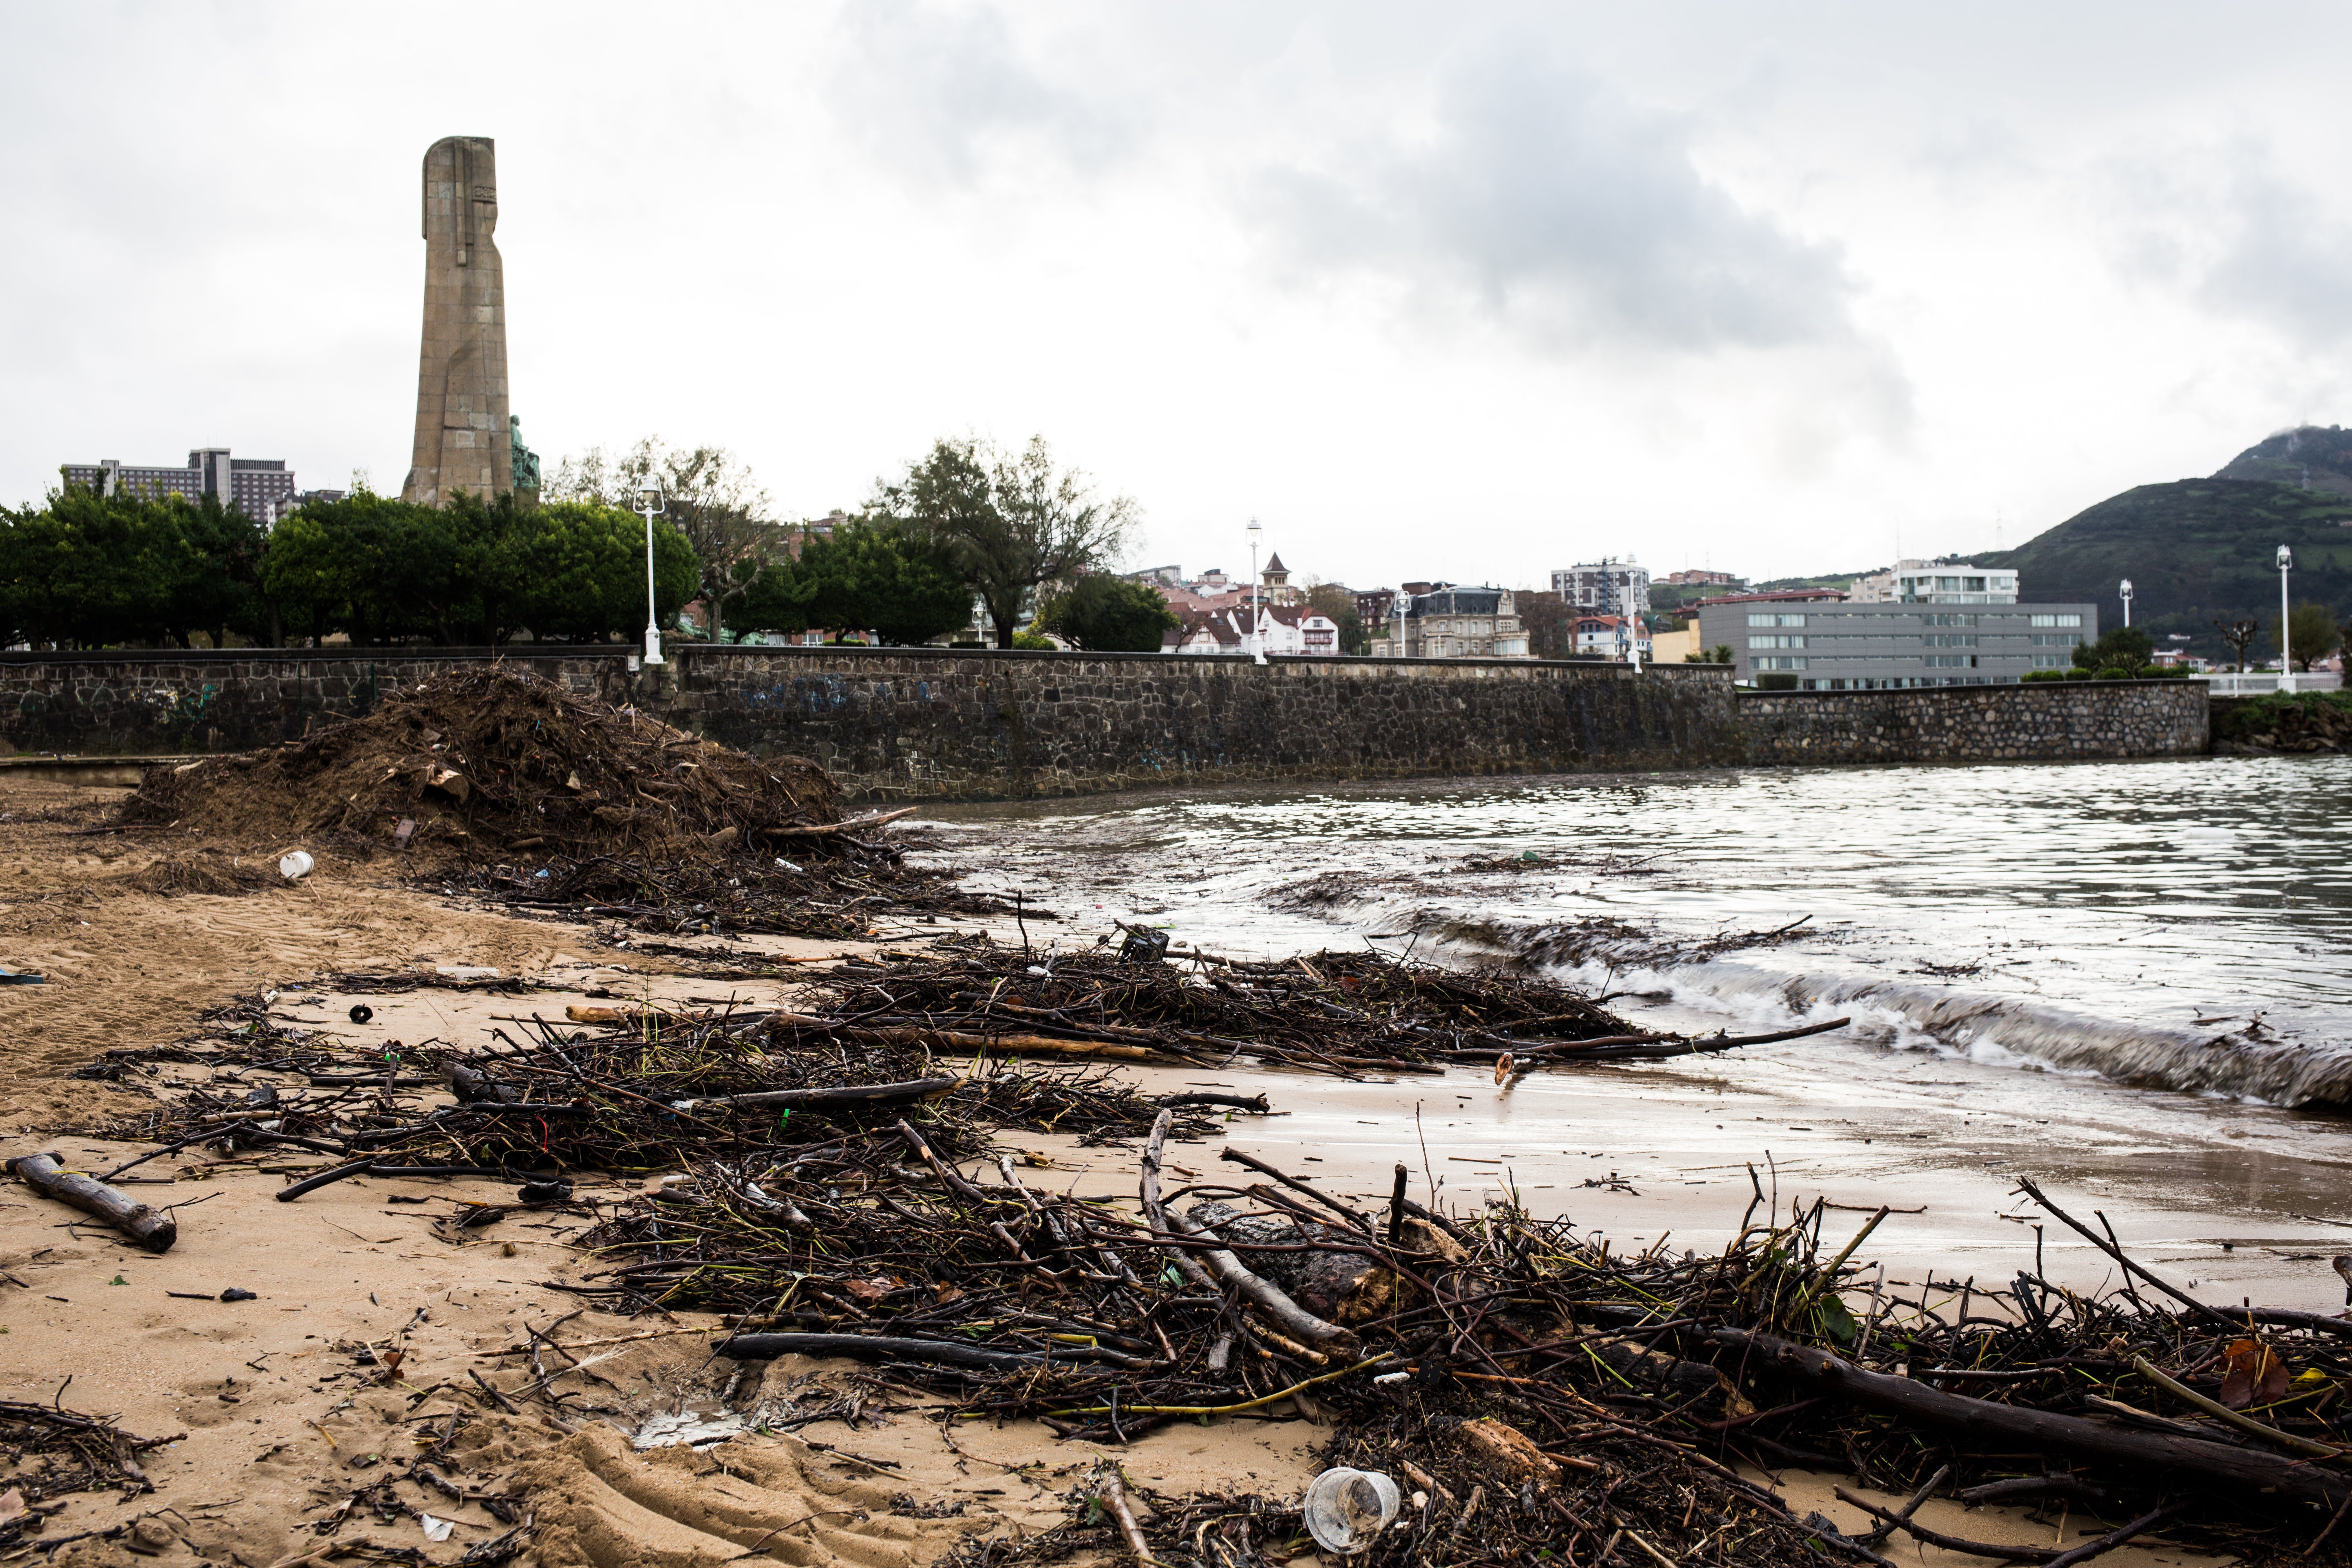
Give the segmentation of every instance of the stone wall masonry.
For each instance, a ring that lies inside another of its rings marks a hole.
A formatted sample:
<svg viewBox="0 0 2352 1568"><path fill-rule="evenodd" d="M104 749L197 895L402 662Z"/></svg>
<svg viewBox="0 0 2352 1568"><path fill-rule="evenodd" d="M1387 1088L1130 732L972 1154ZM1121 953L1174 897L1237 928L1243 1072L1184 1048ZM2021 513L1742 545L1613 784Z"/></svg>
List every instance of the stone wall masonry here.
<svg viewBox="0 0 2352 1568"><path fill-rule="evenodd" d="M489 650L444 649L424 656L406 650L254 650L82 654L0 654L0 751L92 755L155 755L248 750L301 738L324 722L358 716L371 710L382 695L442 669L474 665L496 655ZM581 692L624 700L630 689L625 649L551 649L504 660Z"/></svg>
<svg viewBox="0 0 2352 1568"><path fill-rule="evenodd" d="M2073 760L2188 756L2210 750L2208 700L2201 682L2159 679L2137 681L2079 681L1865 691L1741 692L1737 704L1748 763L1759 765Z"/></svg>
<svg viewBox="0 0 2352 1568"><path fill-rule="evenodd" d="M856 798L997 798L1081 794L1126 787L1286 779L1355 779L1712 766L1738 760L1727 669L1630 670L1603 663L1326 658L1277 658L1262 667L1239 658L921 651L813 658L800 649L699 649L681 668L671 715L711 738L757 752L789 752L822 761Z"/></svg>
<svg viewBox="0 0 2352 1568"><path fill-rule="evenodd" d="M632 673L625 647L565 648L0 654L0 751L108 756L187 754L272 746L372 709L383 696L439 670L495 658L604 700L630 703L715 740L761 754L804 754L832 769L852 798L868 801L1025 798L1146 786L1869 763L1948 763L2189 755L2208 750L2205 692L2193 682L2082 682L1868 692L1733 692L1727 667L1455 660L1190 658L929 649L677 648L665 668Z"/></svg>

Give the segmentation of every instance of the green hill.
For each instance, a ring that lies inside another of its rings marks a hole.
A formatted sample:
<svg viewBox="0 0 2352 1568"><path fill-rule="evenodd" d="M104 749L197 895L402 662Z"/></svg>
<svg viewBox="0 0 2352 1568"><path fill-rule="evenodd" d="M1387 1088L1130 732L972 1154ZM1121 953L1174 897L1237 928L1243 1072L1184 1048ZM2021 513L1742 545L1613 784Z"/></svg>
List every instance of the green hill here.
<svg viewBox="0 0 2352 1568"><path fill-rule="evenodd" d="M2263 480L2352 497L2352 433L2339 426L2304 426L2276 434L2237 456L2213 477L2220 479Z"/></svg>
<svg viewBox="0 0 2352 1568"><path fill-rule="evenodd" d="M2319 489L2321 461L2314 457L2311 489L2269 480L2216 477L2140 486L2092 506L2014 550L1973 555L1979 564L2017 567L2021 575L2021 600L2038 603L2085 600L2097 605L2103 627L2120 623L2117 583L2127 575L2135 584L2133 624L2163 642L2169 632L2189 633L2194 650L2218 659L2227 654L2211 624L2215 619L2257 618L2264 630L2253 651L2274 654L2280 595L2274 552L2283 542L2294 551L2293 595L2296 604L2312 599L2329 605L2339 621L2352 615L2352 497ZM2285 462L2284 456L2263 457L2283 436L2244 453L2231 465ZM2352 466L2352 434L2307 430L2298 434L2341 439L2347 464Z"/></svg>

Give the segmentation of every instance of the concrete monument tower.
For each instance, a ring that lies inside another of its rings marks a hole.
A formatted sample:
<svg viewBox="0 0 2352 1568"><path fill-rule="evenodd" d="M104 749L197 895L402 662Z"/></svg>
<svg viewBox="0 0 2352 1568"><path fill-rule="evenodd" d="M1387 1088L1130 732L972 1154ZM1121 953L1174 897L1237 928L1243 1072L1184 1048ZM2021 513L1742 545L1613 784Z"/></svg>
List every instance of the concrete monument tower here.
<svg viewBox="0 0 2352 1568"><path fill-rule="evenodd" d="M466 491L485 500L513 488L513 428L510 424L501 261L492 238L498 210L493 142L489 138L459 136L438 141L425 154L423 169L423 232L427 247L419 385L413 461L401 499L429 505L446 505L456 494Z"/></svg>

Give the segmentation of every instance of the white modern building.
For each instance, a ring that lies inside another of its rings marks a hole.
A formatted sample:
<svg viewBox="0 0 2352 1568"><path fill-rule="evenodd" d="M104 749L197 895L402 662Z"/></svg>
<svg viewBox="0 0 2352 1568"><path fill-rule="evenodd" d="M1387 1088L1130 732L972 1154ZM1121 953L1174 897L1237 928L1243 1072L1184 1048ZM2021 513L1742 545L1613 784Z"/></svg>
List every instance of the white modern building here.
<svg viewBox="0 0 2352 1568"><path fill-rule="evenodd" d="M2015 569L1977 567L1971 564L1910 559L1898 562L1895 568L1856 579L1846 602L1857 604L2017 604L2020 580Z"/></svg>
<svg viewBox="0 0 2352 1568"><path fill-rule="evenodd" d="M1637 614L1648 610L1651 574L1630 557L1610 559L1551 572L1551 591L1561 595L1566 605L1575 609L1619 615Z"/></svg>

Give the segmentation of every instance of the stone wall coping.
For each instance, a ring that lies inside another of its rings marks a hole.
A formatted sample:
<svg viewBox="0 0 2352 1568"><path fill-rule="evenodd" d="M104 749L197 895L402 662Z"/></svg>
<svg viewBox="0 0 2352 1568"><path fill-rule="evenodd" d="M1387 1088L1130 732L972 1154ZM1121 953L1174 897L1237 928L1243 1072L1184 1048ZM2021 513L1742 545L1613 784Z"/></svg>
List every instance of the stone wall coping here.
<svg viewBox="0 0 2352 1568"><path fill-rule="evenodd" d="M425 662L518 661L598 657L624 659L636 650L625 645L532 645L523 647L374 648L339 647L322 648L127 649L57 652L0 651L0 667L35 667L44 665L134 664L205 664L329 662Z"/></svg>
<svg viewBox="0 0 2352 1568"><path fill-rule="evenodd" d="M0 652L0 668L55 665L348 662L524 662L551 658L607 658L621 662L639 652L632 645L524 645L501 647L274 648L79 650L68 652ZM933 645L856 647L688 643L671 645L667 651L681 659L779 655L813 660L895 658L1140 662L1183 668L1254 668L1254 660L1238 656L1030 649L950 648ZM1271 655L1268 667L1465 669L1595 669L1684 679L1728 679L1733 667L1723 665L1644 665L1637 673L1629 666L1599 658L1550 660Z"/></svg>
<svg viewBox="0 0 2352 1568"><path fill-rule="evenodd" d="M1826 690L1734 689L1734 696L1741 700L1769 699L1827 699L1848 700L1858 698L1895 699L1929 694L1944 697L1958 694L2031 692L2044 690L2063 691L2085 688L2168 687L2195 688L2196 682L2173 677L2124 679L2092 679L2078 681L2017 683L1956 687Z"/></svg>

